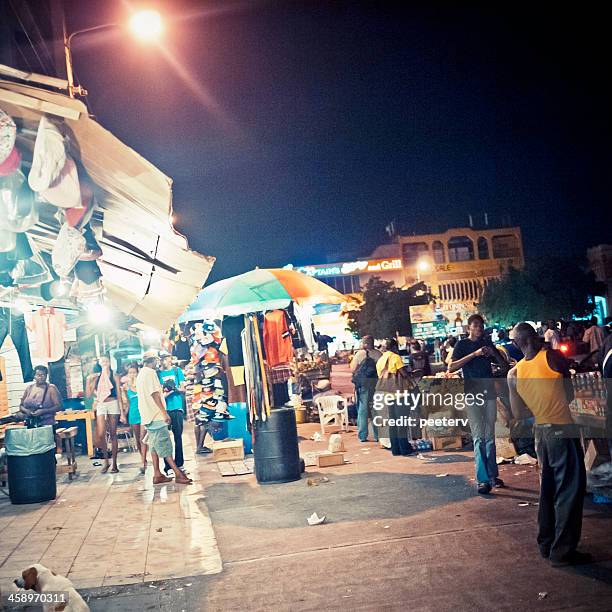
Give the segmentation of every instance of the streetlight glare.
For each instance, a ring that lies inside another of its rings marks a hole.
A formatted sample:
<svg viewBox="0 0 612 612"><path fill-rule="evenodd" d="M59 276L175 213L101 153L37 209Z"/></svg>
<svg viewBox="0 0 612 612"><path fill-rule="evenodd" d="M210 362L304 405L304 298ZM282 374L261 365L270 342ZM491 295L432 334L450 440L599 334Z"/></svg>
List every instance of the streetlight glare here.
<svg viewBox="0 0 612 612"><path fill-rule="evenodd" d="M430 262L424 259L422 259L417 262L417 267L420 272L425 272L429 271L430 267Z"/></svg>
<svg viewBox="0 0 612 612"><path fill-rule="evenodd" d="M161 16L157 11L151 10L143 10L135 13L130 19L129 26L133 34L142 40L148 41L159 37L163 31L163 25Z"/></svg>

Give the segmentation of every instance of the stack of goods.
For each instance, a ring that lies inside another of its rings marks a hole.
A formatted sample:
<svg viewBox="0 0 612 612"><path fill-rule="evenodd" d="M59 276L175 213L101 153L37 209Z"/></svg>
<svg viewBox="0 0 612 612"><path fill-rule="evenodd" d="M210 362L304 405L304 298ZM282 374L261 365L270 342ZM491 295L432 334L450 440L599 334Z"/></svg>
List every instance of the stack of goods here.
<svg viewBox="0 0 612 612"><path fill-rule="evenodd" d="M602 377L600 372L585 372L572 375L572 383L574 390L575 398L570 407L575 413L604 418L606 417L607 403L607 393L605 379Z"/></svg>
<svg viewBox="0 0 612 612"><path fill-rule="evenodd" d="M191 401L196 423L200 424L209 422L212 418L221 419L231 418L228 411L227 394L227 380L220 363L220 347L222 339L219 328L213 322L195 323L193 335L191 369L193 373L193 384Z"/></svg>
<svg viewBox="0 0 612 612"><path fill-rule="evenodd" d="M102 294L101 272L96 260L100 258L102 252L90 223L96 204L93 185L82 167L73 156L69 141L54 122L44 116L40 120L31 160L29 151L18 149L17 129L13 119L0 109L0 288L10 288L15 292L22 288L40 287L42 297L48 301L52 298L52 283L58 278L71 287L70 296L77 303L97 302ZM59 220L61 226L51 252L51 268L38 251L28 234L38 222L43 204L57 207L55 218ZM28 157L22 162L22 153Z"/></svg>
<svg viewBox="0 0 612 612"><path fill-rule="evenodd" d="M320 355L317 355L313 357L309 356L296 362L296 372L298 377L302 377L308 380L325 379L329 379L331 374L331 365L329 361Z"/></svg>

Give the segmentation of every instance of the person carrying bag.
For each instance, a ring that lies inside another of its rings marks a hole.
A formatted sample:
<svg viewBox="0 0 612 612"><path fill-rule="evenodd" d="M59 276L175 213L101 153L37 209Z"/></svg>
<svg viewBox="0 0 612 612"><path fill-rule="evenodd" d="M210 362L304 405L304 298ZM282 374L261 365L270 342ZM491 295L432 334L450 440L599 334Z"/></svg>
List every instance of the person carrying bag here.
<svg viewBox="0 0 612 612"><path fill-rule="evenodd" d="M388 432L388 439L378 438L383 446L391 449L393 455L412 455L413 449L410 443L411 433L407 420L410 416L416 416L411 410L409 403L403 400L404 392L411 392L415 386L400 356L397 342L393 337L385 341L385 351L377 363L378 381L375 392L377 404L383 405L383 410L388 412L383 414L383 421L389 419L396 422L390 426L389 421L383 425L382 432ZM404 418L404 424L396 424L400 418ZM400 391L400 401L398 402L397 391Z"/></svg>

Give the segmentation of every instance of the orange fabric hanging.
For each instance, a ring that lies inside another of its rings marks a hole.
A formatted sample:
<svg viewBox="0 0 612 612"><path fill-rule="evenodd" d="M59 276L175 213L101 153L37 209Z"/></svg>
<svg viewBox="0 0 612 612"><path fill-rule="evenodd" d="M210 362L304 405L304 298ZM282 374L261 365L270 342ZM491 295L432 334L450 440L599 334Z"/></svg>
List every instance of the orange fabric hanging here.
<svg viewBox="0 0 612 612"><path fill-rule="evenodd" d="M284 310L275 310L265 314L264 321L263 337L267 361L270 367L288 363L293 359L293 349L291 335L289 331Z"/></svg>

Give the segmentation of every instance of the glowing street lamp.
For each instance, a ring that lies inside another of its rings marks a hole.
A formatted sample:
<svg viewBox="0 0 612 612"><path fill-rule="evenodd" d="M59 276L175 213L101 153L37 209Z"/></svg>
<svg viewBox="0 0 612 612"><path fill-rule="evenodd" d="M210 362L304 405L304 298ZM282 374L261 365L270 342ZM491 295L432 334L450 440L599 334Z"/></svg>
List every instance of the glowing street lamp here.
<svg viewBox="0 0 612 612"><path fill-rule="evenodd" d="M133 14L129 20L128 27L132 34L137 38L143 41L149 42L160 37L163 32L163 22L160 14L153 10L141 10ZM86 96L87 92L82 86L74 84L74 78L71 46L73 38L77 35L105 29L118 27L122 28L121 24L113 23L109 23L78 30L68 35L64 26L64 46L67 78L68 84L68 94L73 99L75 95Z"/></svg>
<svg viewBox="0 0 612 612"><path fill-rule="evenodd" d="M143 10L133 14L129 21L129 27L133 34L138 38L145 41L150 41L158 38L163 32L163 23L160 15L157 11L151 10Z"/></svg>
<svg viewBox="0 0 612 612"><path fill-rule="evenodd" d="M431 270L431 266L430 262L426 259L421 258L417 261L416 265L417 273L417 282L421 282L421 273L427 273Z"/></svg>

